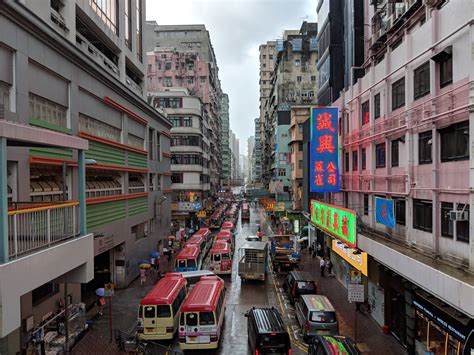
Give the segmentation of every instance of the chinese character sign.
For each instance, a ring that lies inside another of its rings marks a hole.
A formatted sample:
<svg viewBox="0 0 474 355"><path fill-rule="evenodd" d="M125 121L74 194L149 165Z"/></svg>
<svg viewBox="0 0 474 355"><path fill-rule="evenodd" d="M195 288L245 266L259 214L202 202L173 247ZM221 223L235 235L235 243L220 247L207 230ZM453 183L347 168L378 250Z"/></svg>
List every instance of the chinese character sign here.
<svg viewBox="0 0 474 355"><path fill-rule="evenodd" d="M383 198L377 197L375 199L376 221L378 223L380 223L388 227L393 228L395 227L394 210L394 201Z"/></svg>
<svg viewBox="0 0 474 355"><path fill-rule="evenodd" d="M311 116L311 132L310 155L310 188L311 192L339 192L340 188L338 150L338 108L328 107L312 107Z"/></svg>
<svg viewBox="0 0 474 355"><path fill-rule="evenodd" d="M346 244L352 247L356 247L356 237L357 233L356 226L356 212L345 208L328 204L315 200L311 200L310 204L311 222L319 228L323 230L342 241Z"/></svg>

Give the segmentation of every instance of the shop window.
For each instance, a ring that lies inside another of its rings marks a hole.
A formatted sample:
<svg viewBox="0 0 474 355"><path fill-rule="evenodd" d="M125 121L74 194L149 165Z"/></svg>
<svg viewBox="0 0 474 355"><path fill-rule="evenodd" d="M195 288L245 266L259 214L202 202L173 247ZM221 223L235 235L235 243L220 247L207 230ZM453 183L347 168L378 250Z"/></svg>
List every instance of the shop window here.
<svg viewBox="0 0 474 355"><path fill-rule="evenodd" d="M356 150L355 149L352 153L352 169L353 171L357 171L358 169L358 151Z"/></svg>
<svg viewBox="0 0 474 355"><path fill-rule="evenodd" d="M57 293L59 293L59 284L50 282L50 283L43 284L43 285L37 288L32 291L32 306L36 306L52 296Z"/></svg>
<svg viewBox="0 0 474 355"><path fill-rule="evenodd" d="M456 224L456 240L461 242L468 243L469 243L469 205L459 204L457 206L457 210L465 210L463 211L468 213L467 214L468 218L467 221L457 221Z"/></svg>
<svg viewBox="0 0 474 355"><path fill-rule="evenodd" d="M392 110L394 110L401 107L405 105L405 79L404 77L392 84Z"/></svg>
<svg viewBox="0 0 474 355"><path fill-rule="evenodd" d="M374 119L376 119L380 117L381 112L381 108L380 93L379 93L374 96L374 108L373 113Z"/></svg>
<svg viewBox="0 0 474 355"><path fill-rule="evenodd" d="M364 209L363 213L364 215L368 215L369 213L369 196L368 194L364 194L364 202L363 209Z"/></svg>
<svg viewBox="0 0 474 355"><path fill-rule="evenodd" d="M362 148L361 153L361 160L362 170L365 170L366 168L366 148Z"/></svg>
<svg viewBox="0 0 474 355"><path fill-rule="evenodd" d="M440 88L442 88L446 86L451 84L453 81L453 71L452 56L451 54L447 56L444 59L439 62L440 76Z"/></svg>
<svg viewBox="0 0 474 355"><path fill-rule="evenodd" d="M399 139L394 139L396 140L392 140L391 145L391 166L394 167L398 167L399 165Z"/></svg>
<svg viewBox="0 0 474 355"><path fill-rule="evenodd" d="M368 124L370 120L370 105L369 100L368 100L361 104L361 121L362 125Z"/></svg>
<svg viewBox="0 0 474 355"><path fill-rule="evenodd" d="M431 151L432 143L432 131L426 131L428 132L419 133L418 138L418 153L419 163L420 165L425 164L431 164L432 162L432 149Z"/></svg>
<svg viewBox="0 0 474 355"><path fill-rule="evenodd" d="M397 224L401 225L405 225L406 223L406 203L405 199L395 199L395 220Z"/></svg>
<svg viewBox="0 0 474 355"><path fill-rule="evenodd" d="M453 209L453 203L441 202L440 214L441 226L441 236L452 239L453 237L453 222L450 218L450 213Z"/></svg>
<svg viewBox="0 0 474 355"><path fill-rule="evenodd" d="M381 168L385 167L386 161L386 152L385 143L380 143L382 144L377 144L375 148L376 152L376 168Z"/></svg>
<svg viewBox="0 0 474 355"><path fill-rule="evenodd" d="M439 130L441 143L441 162L456 161L461 160L465 160L469 159L469 121L465 121L463 122L457 123L443 129Z"/></svg>
<svg viewBox="0 0 474 355"><path fill-rule="evenodd" d="M426 201L415 199L413 199L414 214L413 215L413 228L416 229L432 233L432 201Z"/></svg>
<svg viewBox="0 0 474 355"><path fill-rule="evenodd" d="M430 67L429 61L414 70L414 101L430 93Z"/></svg>

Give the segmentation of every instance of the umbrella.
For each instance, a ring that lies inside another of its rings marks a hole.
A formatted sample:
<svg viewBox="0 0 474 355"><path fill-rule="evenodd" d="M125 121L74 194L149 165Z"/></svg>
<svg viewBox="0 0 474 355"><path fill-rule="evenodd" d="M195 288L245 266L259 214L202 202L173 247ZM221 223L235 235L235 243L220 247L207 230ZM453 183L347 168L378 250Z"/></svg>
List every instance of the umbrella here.
<svg viewBox="0 0 474 355"><path fill-rule="evenodd" d="M160 256L160 252L152 252L150 255L150 257L155 258L159 258Z"/></svg>
<svg viewBox="0 0 474 355"><path fill-rule="evenodd" d="M152 266L148 263L142 263L141 265L140 263L140 268L147 269L151 267Z"/></svg>
<svg viewBox="0 0 474 355"><path fill-rule="evenodd" d="M102 297L104 297L105 293L105 292L104 288L97 288L95 292L97 296Z"/></svg>

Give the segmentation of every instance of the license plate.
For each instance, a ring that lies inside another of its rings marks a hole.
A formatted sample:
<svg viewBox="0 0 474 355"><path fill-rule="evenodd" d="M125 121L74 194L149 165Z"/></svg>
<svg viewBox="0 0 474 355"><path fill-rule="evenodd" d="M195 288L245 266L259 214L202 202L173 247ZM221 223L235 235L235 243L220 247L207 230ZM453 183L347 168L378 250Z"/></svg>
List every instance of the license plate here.
<svg viewBox="0 0 474 355"><path fill-rule="evenodd" d="M187 342L190 343L197 343L198 337L196 336L188 336L187 338Z"/></svg>
<svg viewBox="0 0 474 355"><path fill-rule="evenodd" d="M320 334L328 334L331 332L328 330L321 330L317 332Z"/></svg>

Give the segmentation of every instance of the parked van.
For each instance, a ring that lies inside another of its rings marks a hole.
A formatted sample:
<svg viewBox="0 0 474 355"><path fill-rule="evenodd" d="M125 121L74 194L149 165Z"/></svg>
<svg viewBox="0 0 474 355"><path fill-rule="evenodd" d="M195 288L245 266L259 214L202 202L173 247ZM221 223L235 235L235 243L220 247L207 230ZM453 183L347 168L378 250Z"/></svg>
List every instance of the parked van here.
<svg viewBox="0 0 474 355"><path fill-rule="evenodd" d="M302 295L300 299L295 304L296 317L301 327L303 336L305 340L313 337L317 335L338 335L338 323L335 309L334 308L326 296L318 295Z"/></svg>
<svg viewBox="0 0 474 355"><path fill-rule="evenodd" d="M294 304L297 299L304 294L317 294L317 287L313 277L309 273L305 271L290 271L287 276L284 283L283 287L289 296L291 304Z"/></svg>
<svg viewBox="0 0 474 355"><path fill-rule="evenodd" d="M349 337L339 336L316 336L309 344L307 355L327 355L338 354L357 355L361 355L352 341Z"/></svg>
<svg viewBox="0 0 474 355"><path fill-rule="evenodd" d="M251 308L245 315L247 318L248 341L250 346L250 350L252 354L265 354L269 353L274 354L291 354L291 347L290 338L280 314L274 307L270 308Z"/></svg>

